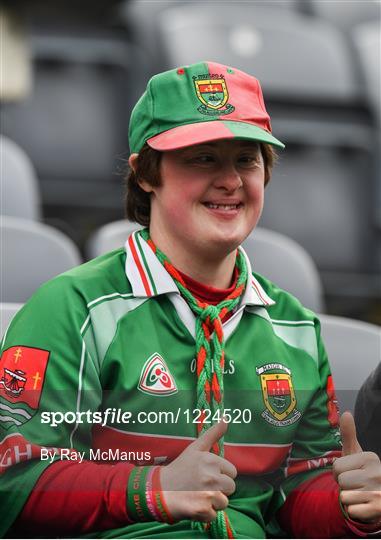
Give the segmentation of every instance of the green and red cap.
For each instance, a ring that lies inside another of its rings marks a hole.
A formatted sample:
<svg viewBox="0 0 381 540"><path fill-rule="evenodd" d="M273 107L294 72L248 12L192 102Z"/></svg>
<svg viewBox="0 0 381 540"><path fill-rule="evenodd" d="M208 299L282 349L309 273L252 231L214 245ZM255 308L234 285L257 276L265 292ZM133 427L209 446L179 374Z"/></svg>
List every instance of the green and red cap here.
<svg viewBox="0 0 381 540"><path fill-rule="evenodd" d="M254 77L234 68L212 62L201 62L168 71L153 76L148 83L146 90L133 109L129 129L129 139L131 152L138 153L146 142L155 150L166 151L222 139L239 139L259 141L284 149L283 144L271 134L270 118L266 110L259 81Z"/></svg>

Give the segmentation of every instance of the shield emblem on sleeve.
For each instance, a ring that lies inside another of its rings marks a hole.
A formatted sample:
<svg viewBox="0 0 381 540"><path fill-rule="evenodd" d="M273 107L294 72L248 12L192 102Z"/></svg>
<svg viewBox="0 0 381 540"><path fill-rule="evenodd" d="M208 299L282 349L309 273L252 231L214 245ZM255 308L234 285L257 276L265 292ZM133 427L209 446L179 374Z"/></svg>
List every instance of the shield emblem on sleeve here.
<svg viewBox="0 0 381 540"><path fill-rule="evenodd" d="M50 354L50 352L42 349L24 346L14 346L4 351L0 360L0 417L6 426L15 425L21 425L32 418L38 409L44 383L46 370Z"/></svg>

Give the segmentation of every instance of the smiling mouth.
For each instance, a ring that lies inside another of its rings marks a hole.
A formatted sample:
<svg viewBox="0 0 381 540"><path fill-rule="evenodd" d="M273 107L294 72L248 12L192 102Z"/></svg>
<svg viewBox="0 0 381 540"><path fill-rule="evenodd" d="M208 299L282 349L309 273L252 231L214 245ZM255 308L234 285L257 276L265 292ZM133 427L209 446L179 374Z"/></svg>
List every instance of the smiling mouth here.
<svg viewBox="0 0 381 540"><path fill-rule="evenodd" d="M236 210L242 207L243 205L242 203L234 204L216 204L205 202L207 203L202 203L208 208L218 210L225 210L227 211L232 210Z"/></svg>

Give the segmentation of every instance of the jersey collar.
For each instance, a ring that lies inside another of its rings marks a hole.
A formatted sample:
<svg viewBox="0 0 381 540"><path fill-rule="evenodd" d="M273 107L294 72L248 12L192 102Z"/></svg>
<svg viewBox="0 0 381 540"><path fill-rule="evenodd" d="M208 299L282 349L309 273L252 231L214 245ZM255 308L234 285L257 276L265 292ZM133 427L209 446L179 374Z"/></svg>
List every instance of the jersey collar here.
<svg viewBox="0 0 381 540"><path fill-rule="evenodd" d="M180 294L176 285L172 278L160 262L148 244L138 233L138 231L134 231L127 240L125 246L127 256L126 257L125 269L127 277L132 287L132 292L135 297L151 297L163 294L175 293ZM240 306L241 308L246 305L267 306L276 304L266 293L258 281L252 274L251 265L248 257L241 246L240 249L244 255L246 260L248 271L248 281Z"/></svg>

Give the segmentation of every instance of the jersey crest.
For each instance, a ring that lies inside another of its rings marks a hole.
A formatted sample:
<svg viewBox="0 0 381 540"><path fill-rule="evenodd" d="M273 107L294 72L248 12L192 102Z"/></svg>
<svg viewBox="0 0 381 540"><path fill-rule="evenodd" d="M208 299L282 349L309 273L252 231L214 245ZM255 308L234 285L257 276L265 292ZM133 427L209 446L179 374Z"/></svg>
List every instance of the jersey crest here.
<svg viewBox="0 0 381 540"><path fill-rule="evenodd" d="M145 393L155 395L170 395L176 393L178 390L175 381L168 368L164 360L159 353L155 352L146 362L143 367L138 385L138 389Z"/></svg>
<svg viewBox="0 0 381 540"><path fill-rule="evenodd" d="M273 364L267 364L256 369L257 375L260 376L260 380L262 395L266 408L262 413L262 417L268 422L278 427L290 425L297 421L302 414L296 408L297 403L291 374L291 370L281 364Z"/></svg>
<svg viewBox="0 0 381 540"><path fill-rule="evenodd" d="M30 419L37 411L39 404L45 377L45 375L50 353L46 350L23 346L15 346L4 351L0 361L0 396L3 400L0 404L0 418L10 425L21 425Z"/></svg>

